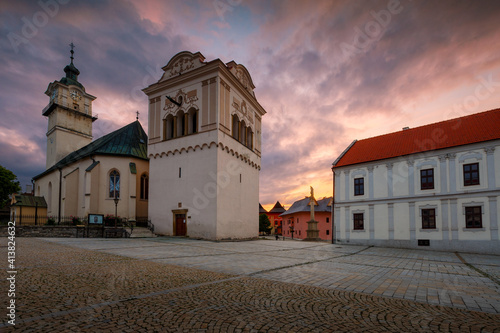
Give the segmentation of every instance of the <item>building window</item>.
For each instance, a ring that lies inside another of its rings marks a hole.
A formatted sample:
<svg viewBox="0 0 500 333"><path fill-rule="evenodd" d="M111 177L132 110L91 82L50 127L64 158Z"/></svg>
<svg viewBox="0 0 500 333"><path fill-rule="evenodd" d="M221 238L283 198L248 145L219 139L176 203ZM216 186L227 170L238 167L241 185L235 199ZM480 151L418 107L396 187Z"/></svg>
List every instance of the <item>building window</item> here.
<svg viewBox="0 0 500 333"><path fill-rule="evenodd" d="M354 225L354 230L364 230L364 213L355 213L354 215L353 213Z"/></svg>
<svg viewBox="0 0 500 333"><path fill-rule="evenodd" d="M326 230L326 234L328 237L329 234L329 230Z"/></svg>
<svg viewBox="0 0 500 333"><path fill-rule="evenodd" d="M360 195L364 195L364 178L355 178L354 181L354 195L356 196Z"/></svg>
<svg viewBox="0 0 500 333"><path fill-rule="evenodd" d="M480 206L474 206L472 207L465 207L466 224L466 228L482 228L482 207Z"/></svg>
<svg viewBox="0 0 500 333"><path fill-rule="evenodd" d="M422 217L422 229L434 229L436 228L435 209L422 209L421 213Z"/></svg>
<svg viewBox="0 0 500 333"><path fill-rule="evenodd" d="M109 190L109 197L112 198L119 198L120 196L120 176L118 171L114 170L110 173Z"/></svg>
<svg viewBox="0 0 500 333"><path fill-rule="evenodd" d="M239 131L240 123L237 115L233 115L232 118L232 134L233 138L239 141Z"/></svg>
<svg viewBox="0 0 500 333"><path fill-rule="evenodd" d="M470 164L464 164L463 166L464 182L464 186L477 185L479 184L479 163L474 163Z"/></svg>
<svg viewBox="0 0 500 333"><path fill-rule="evenodd" d="M421 190L434 189L434 180L433 169L426 169L420 171L421 179Z"/></svg>
<svg viewBox="0 0 500 333"><path fill-rule="evenodd" d="M329 223L329 217L326 218L326 223Z"/></svg>
<svg viewBox="0 0 500 333"><path fill-rule="evenodd" d="M147 175L145 174L144 173L141 177L140 192L140 199L144 200L148 200L149 183L149 179Z"/></svg>

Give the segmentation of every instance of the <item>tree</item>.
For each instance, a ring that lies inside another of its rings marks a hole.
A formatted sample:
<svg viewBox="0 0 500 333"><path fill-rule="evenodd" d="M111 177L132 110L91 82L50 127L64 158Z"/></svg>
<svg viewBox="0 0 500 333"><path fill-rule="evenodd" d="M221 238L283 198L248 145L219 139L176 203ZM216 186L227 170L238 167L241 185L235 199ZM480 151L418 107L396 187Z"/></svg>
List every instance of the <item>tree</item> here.
<svg viewBox="0 0 500 333"><path fill-rule="evenodd" d="M259 219L259 232L263 232L268 233L271 228L271 224L267 215L265 214L260 214Z"/></svg>
<svg viewBox="0 0 500 333"><path fill-rule="evenodd" d="M9 197L11 194L19 192L21 189L19 181L17 180L17 176L11 171L7 169L0 165L0 204L3 208L9 201Z"/></svg>

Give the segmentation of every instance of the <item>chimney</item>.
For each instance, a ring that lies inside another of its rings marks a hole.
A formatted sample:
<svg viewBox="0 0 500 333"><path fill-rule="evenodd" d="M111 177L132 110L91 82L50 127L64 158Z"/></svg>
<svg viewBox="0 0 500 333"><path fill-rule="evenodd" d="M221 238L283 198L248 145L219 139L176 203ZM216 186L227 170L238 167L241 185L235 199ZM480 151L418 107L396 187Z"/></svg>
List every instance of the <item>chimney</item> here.
<svg viewBox="0 0 500 333"><path fill-rule="evenodd" d="M26 184L26 189L25 193L27 194L31 194L32 192L32 185L28 184L27 186Z"/></svg>

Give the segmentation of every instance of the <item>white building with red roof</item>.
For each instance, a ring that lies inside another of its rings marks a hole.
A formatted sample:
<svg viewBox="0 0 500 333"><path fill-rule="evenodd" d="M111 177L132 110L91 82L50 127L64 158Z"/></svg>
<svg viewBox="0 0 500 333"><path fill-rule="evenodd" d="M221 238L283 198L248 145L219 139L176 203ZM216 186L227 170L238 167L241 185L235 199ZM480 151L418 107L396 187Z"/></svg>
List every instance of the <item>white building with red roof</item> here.
<svg viewBox="0 0 500 333"><path fill-rule="evenodd" d="M410 129L406 127L401 131L353 142L333 163L334 201L333 212L336 241L342 243L411 248L421 247L437 250L478 252L500 254L499 227L500 205L500 108L463 117Z"/></svg>

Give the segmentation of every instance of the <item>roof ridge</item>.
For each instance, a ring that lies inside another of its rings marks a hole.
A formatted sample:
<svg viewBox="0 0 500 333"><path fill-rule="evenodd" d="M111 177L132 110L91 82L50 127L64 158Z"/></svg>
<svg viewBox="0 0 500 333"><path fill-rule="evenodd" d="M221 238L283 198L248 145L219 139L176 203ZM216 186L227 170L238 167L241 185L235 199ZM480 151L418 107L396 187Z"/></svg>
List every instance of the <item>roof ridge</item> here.
<svg viewBox="0 0 500 333"><path fill-rule="evenodd" d="M441 124L443 124L449 122L457 121L458 119L462 119L470 117L474 117L479 116L486 113L494 111L500 111L500 108L494 108L496 109L492 109L485 111L483 111L467 115L450 119L422 125L414 127L408 127L410 128L404 130L404 132L413 132L419 129L425 128L426 127L435 126ZM356 141L362 141L380 137L387 136L392 134L401 133L402 131L401 130L378 135L358 140Z"/></svg>

